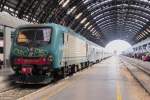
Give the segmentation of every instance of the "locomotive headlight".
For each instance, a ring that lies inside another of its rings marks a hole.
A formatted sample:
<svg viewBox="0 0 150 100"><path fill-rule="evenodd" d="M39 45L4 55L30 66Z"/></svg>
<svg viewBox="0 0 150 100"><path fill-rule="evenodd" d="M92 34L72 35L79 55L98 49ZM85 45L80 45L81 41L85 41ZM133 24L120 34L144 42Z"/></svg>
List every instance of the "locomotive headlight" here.
<svg viewBox="0 0 150 100"><path fill-rule="evenodd" d="M52 62L53 59L52 56L48 56L47 59L47 61Z"/></svg>
<svg viewBox="0 0 150 100"><path fill-rule="evenodd" d="M13 70L16 70L18 68L16 66L12 66Z"/></svg>
<svg viewBox="0 0 150 100"><path fill-rule="evenodd" d="M46 62L46 58L41 59L45 62Z"/></svg>

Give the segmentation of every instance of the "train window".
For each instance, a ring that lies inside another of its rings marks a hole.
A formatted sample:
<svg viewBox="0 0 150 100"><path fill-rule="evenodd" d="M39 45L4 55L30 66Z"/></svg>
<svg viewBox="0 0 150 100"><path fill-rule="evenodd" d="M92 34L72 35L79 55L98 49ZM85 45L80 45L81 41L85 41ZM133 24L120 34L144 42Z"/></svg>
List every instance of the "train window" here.
<svg viewBox="0 0 150 100"><path fill-rule="evenodd" d="M0 32L0 38L3 38L4 35L3 32Z"/></svg>
<svg viewBox="0 0 150 100"><path fill-rule="evenodd" d="M0 32L0 40L3 40L4 34L3 32Z"/></svg>
<svg viewBox="0 0 150 100"><path fill-rule="evenodd" d="M135 51L137 51L137 48L135 48Z"/></svg>
<svg viewBox="0 0 150 100"><path fill-rule="evenodd" d="M34 28L36 29L32 28L34 29L20 29L18 33L17 42L18 43L24 45L31 43L33 43L38 44L36 43L40 44L45 43L49 43L50 41L51 34L52 32L51 28Z"/></svg>
<svg viewBox="0 0 150 100"><path fill-rule="evenodd" d="M147 45L148 44L144 44L143 47L143 49L146 49Z"/></svg>
<svg viewBox="0 0 150 100"><path fill-rule="evenodd" d="M67 42L69 39L69 35L67 35Z"/></svg>
<svg viewBox="0 0 150 100"><path fill-rule="evenodd" d="M3 47L0 47L0 53L3 53Z"/></svg>
<svg viewBox="0 0 150 100"><path fill-rule="evenodd" d="M148 47L149 50L150 48L150 42L147 47Z"/></svg>
<svg viewBox="0 0 150 100"><path fill-rule="evenodd" d="M69 37L68 33L64 33L64 43L67 43L69 39Z"/></svg>
<svg viewBox="0 0 150 100"><path fill-rule="evenodd" d="M133 48L134 51L136 51L136 48Z"/></svg>

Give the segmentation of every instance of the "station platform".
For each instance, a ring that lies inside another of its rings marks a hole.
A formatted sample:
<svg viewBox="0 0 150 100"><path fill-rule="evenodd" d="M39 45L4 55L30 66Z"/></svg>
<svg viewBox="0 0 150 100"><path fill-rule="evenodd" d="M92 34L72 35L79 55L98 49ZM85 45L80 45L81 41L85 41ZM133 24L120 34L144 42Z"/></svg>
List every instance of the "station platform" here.
<svg viewBox="0 0 150 100"><path fill-rule="evenodd" d="M12 82L12 76L14 72L13 71L10 67L4 67L6 68L1 68L0 71L0 92L8 90L11 86Z"/></svg>
<svg viewBox="0 0 150 100"><path fill-rule="evenodd" d="M55 85L49 85L39 90L24 97L19 99L20 100L68 100L150 100L150 96L149 95L138 82L129 71L128 69L122 61L120 57L114 56L112 57L107 59L91 67L80 72L79 72L71 77L62 80Z"/></svg>
<svg viewBox="0 0 150 100"><path fill-rule="evenodd" d="M4 67L0 69L0 76L8 76L14 74L14 73L11 67Z"/></svg>
<svg viewBox="0 0 150 100"><path fill-rule="evenodd" d="M5 81L9 79L11 75L15 74L14 73L12 69L13 68L8 67L4 67L0 69L0 82L1 82Z"/></svg>

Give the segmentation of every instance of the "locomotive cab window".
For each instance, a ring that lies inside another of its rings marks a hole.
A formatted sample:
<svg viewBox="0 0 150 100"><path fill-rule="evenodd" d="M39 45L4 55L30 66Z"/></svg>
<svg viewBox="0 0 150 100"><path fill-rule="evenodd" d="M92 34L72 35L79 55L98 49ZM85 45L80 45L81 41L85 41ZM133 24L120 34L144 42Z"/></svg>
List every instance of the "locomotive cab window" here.
<svg viewBox="0 0 150 100"><path fill-rule="evenodd" d="M37 44L50 43L51 33L52 35L52 29L50 28L32 28L34 29L30 28L29 29L25 28L27 29L20 29L18 32L17 43L21 45L25 45L31 43Z"/></svg>

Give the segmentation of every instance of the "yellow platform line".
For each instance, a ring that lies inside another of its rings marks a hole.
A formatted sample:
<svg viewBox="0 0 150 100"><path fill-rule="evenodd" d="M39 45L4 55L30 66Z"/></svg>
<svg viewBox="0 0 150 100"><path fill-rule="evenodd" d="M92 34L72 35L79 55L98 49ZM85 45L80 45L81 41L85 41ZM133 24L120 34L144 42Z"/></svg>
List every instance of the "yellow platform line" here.
<svg viewBox="0 0 150 100"><path fill-rule="evenodd" d="M122 100L121 88L120 85L119 81L117 81L116 86L116 92L117 100Z"/></svg>

